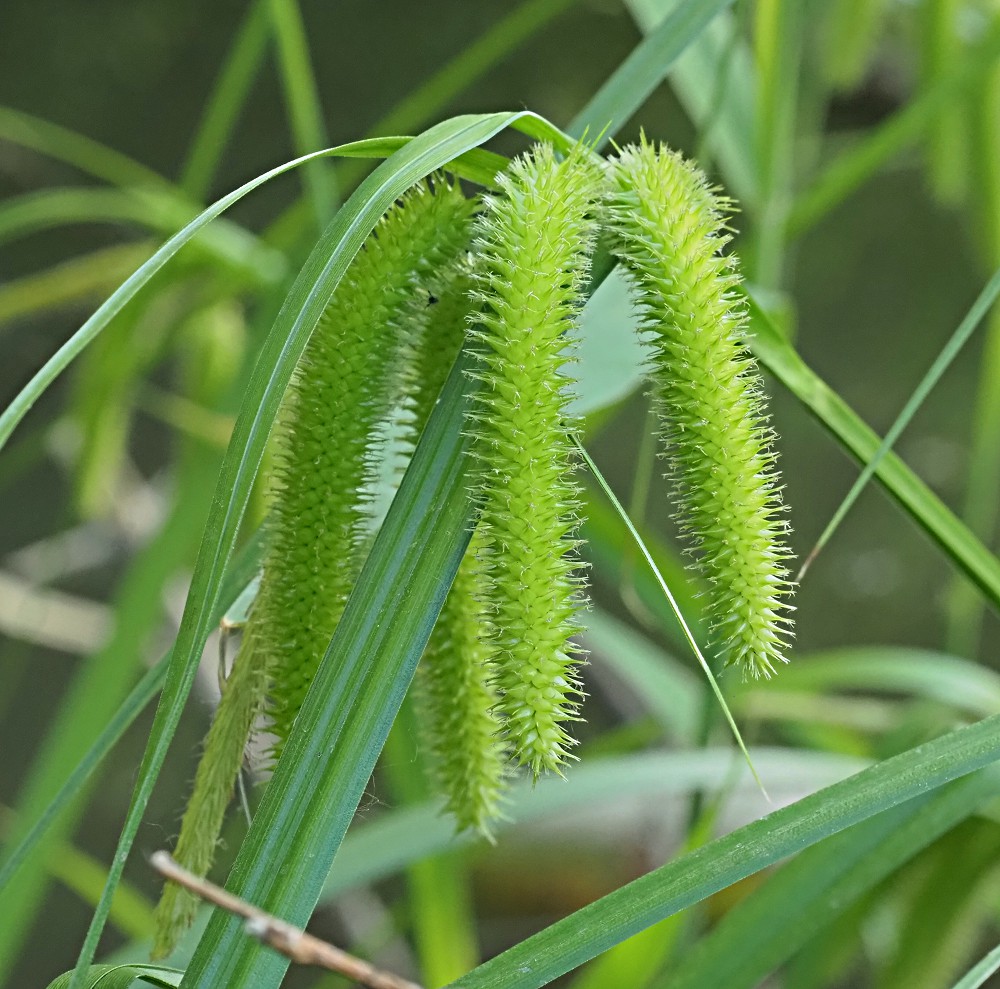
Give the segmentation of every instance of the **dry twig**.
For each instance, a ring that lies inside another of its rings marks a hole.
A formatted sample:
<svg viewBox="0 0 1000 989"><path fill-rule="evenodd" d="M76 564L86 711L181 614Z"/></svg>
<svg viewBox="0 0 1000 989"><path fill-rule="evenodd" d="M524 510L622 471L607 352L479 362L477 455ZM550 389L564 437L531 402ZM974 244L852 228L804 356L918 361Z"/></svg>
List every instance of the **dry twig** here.
<svg viewBox="0 0 1000 989"><path fill-rule="evenodd" d="M381 970L292 925L269 914L210 882L191 873L178 864L166 851L157 851L150 858L150 864L167 879L184 887L204 900L245 919L245 931L266 945L288 957L294 963L315 966L336 972L371 989L422 989L417 984Z"/></svg>

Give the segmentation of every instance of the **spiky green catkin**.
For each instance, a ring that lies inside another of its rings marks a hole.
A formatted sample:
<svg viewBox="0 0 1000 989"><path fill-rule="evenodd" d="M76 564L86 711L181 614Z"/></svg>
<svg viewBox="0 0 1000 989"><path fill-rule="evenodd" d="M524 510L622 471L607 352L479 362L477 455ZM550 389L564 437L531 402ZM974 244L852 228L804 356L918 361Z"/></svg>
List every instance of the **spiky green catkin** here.
<svg viewBox="0 0 1000 989"><path fill-rule="evenodd" d="M549 146L541 145L513 163L502 178L502 196L484 198L485 209L477 224L477 298L482 305L480 338L485 345L472 430L478 435L484 493L480 527L484 543L480 556L484 567L501 709L514 757L537 775L544 770L558 770L573 743L564 725L575 718L580 691L576 668L579 652L571 640L583 600L583 580L575 553L579 506L578 488L571 476L574 458L570 435L574 427L565 365L571 359L566 338L581 305L595 234L594 210L601 174L582 146L560 163Z"/></svg>
<svg viewBox="0 0 1000 989"><path fill-rule="evenodd" d="M612 249L631 274L644 329L651 333L654 349L652 384L678 503L678 520L710 583L709 608L714 644L729 664L738 664L745 676L770 677L778 663L786 661L791 586L785 564L790 555L782 539L786 532L771 431L767 425L760 376L746 346L746 312L735 291L739 278L732 257L720 253L729 240L724 213L730 204L710 187L704 173L677 153L644 142L625 149L609 167L612 188L607 197L606 214Z"/></svg>
<svg viewBox="0 0 1000 989"><path fill-rule="evenodd" d="M199 762L192 794L187 808L173 856L196 875L205 875L211 866L226 810L231 799L234 783L241 767L246 743L255 722L262 713L267 687L267 671L263 665L254 661L253 648L243 646L223 687L223 696L206 738L203 757ZM175 883L167 883L156 909L156 931L151 955L153 959L163 958L173 950L179 938L194 920L201 900ZM253 632L247 631L243 643Z"/></svg>
<svg viewBox="0 0 1000 989"><path fill-rule="evenodd" d="M483 576L478 554L482 537L475 532L447 597L418 668L418 695L424 735L429 743L437 791L444 797L446 809L454 816L458 830L472 829L492 840L492 823L498 818L505 785L508 750L496 712L498 696L492 681L494 672L490 645L483 635L488 627L483 607Z"/></svg>
<svg viewBox="0 0 1000 989"><path fill-rule="evenodd" d="M498 815L504 783L507 751L496 709L498 698L492 682L493 672L490 651L484 637L488 628L483 610L483 581L478 556L479 537L474 534L430 637L416 675L416 694L423 734L429 748L435 785L460 830L473 829L489 838L491 823ZM414 447L468 331L471 302L472 270L470 258L464 257L430 283L422 336L415 342L409 366L411 414L409 438Z"/></svg>
<svg viewBox="0 0 1000 989"><path fill-rule="evenodd" d="M391 405L391 383L399 380L398 362L406 336L405 322L422 282L468 246L469 222L475 204L465 199L459 187L438 179L433 188L418 185L384 218L345 277L313 334L291 384L287 412L280 425L277 477L269 526L271 535L260 591L249 620L257 626L273 682L270 711L279 740L285 739L332 635L361 565L366 542L367 502L360 496L375 471L369 447Z"/></svg>
<svg viewBox="0 0 1000 989"><path fill-rule="evenodd" d="M279 745L284 741L333 633L361 564L365 542L366 504L362 492L374 469L370 449L393 399L392 388L399 383L397 360L406 338L406 325L422 282L468 247L474 202L466 200L459 187L441 179L414 187L380 222L343 279L309 341L288 389L277 428L276 480L270 493L269 537L258 596L252 606L240 650L208 736L175 854L181 863L199 875L209 868L249 734L267 696L268 710ZM169 887L160 906L158 947L166 953L191 919L185 900Z"/></svg>

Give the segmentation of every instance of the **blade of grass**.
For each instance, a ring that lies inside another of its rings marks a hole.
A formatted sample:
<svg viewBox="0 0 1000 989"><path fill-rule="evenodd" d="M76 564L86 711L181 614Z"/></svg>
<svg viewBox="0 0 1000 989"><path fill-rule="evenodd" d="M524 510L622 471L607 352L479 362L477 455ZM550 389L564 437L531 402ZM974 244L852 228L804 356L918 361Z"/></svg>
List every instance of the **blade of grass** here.
<svg viewBox="0 0 1000 989"><path fill-rule="evenodd" d="M835 512L811 551L803 562L796 581L801 581L811 564L829 540L875 472L931 391L954 360L992 306L1000 292L1000 269L998 269L978 296L970 309L921 380L893 423L873 456L867 463L856 481Z"/></svg>
<svg viewBox="0 0 1000 989"><path fill-rule="evenodd" d="M83 989L129 989L134 986L137 979L145 983L169 989L174 989L180 984L183 973L159 966L135 964L125 965L101 965L93 966L84 974ZM66 989L70 984L71 973L66 973L50 983L48 989Z"/></svg>
<svg viewBox="0 0 1000 989"><path fill-rule="evenodd" d="M237 533L277 410L295 365L311 333L353 257L384 212L410 185L510 126L565 143L568 139L540 117L524 112L451 118L414 139L374 171L334 218L305 263L281 309L254 368L223 464L187 599L171 663L106 888L80 952L73 989L79 989L83 974L93 956L106 916L108 900L120 876L188 694L220 594L219 583L236 540ZM225 197L185 230L189 233L256 185L292 166L282 166ZM157 253L161 265L178 245L179 235ZM121 305L128 282L99 312ZM268 910L274 906L249 896ZM4 436L0 418L0 441Z"/></svg>
<svg viewBox="0 0 1000 989"><path fill-rule="evenodd" d="M329 866L358 804L468 541L473 509L468 477L470 440L461 427L476 384L466 374L475 361L466 353L454 367L374 544L236 860L227 887L233 893L294 924L304 925L317 901ZM288 961L247 940L238 921L216 910L190 964L184 984L187 989L224 985L231 989L275 987L280 982Z"/></svg>
<svg viewBox="0 0 1000 989"><path fill-rule="evenodd" d="M729 6L734 0L682 0L675 10L644 38L587 103L569 126L568 132L578 138L589 132L592 138L601 135L595 147L602 148L643 104L664 79L676 61L719 12Z"/></svg>
<svg viewBox="0 0 1000 989"><path fill-rule="evenodd" d="M649 567L682 630L687 643L703 671L734 738L765 798L767 794L744 743L742 737L714 675L684 617L671 590L660 572L652 555L618 499L578 438L574 437L575 444L583 460L626 527L630 536Z"/></svg>
<svg viewBox="0 0 1000 989"><path fill-rule="evenodd" d="M0 138L69 164L85 173L114 185L123 187L142 186L165 188L176 193L176 189L167 179L131 158L71 130L9 107L0 107Z"/></svg>
<svg viewBox="0 0 1000 989"><path fill-rule="evenodd" d="M798 0L760 0L755 6L754 49L758 87L755 144L760 180L760 197L754 231L751 272L754 281L769 289L780 288L785 247L785 230L794 182L794 150L799 79L804 29L804 7Z"/></svg>
<svg viewBox="0 0 1000 989"><path fill-rule="evenodd" d="M254 0L232 45L201 119L181 174L180 187L194 199L200 201L208 194L221 157L255 80L264 57L270 33L269 13L266 0Z"/></svg>
<svg viewBox="0 0 1000 989"><path fill-rule="evenodd" d="M953 989L976 989L986 983L990 976L1000 970L1000 945L990 951L985 956L954 984Z"/></svg>
<svg viewBox="0 0 1000 989"><path fill-rule="evenodd" d="M173 234L197 216L197 210L192 206L158 190L142 189L116 189L63 188L43 190L10 200L0 206L0 243L8 243L22 236L70 223L127 223L160 233ZM210 256L241 273L249 274L263 285L273 284L285 274L285 259L244 228L226 220L221 220L201 232L195 243Z"/></svg>
<svg viewBox="0 0 1000 989"><path fill-rule="evenodd" d="M1000 391L994 385L1000 378L1000 311L994 310L982 355L967 470L966 491L962 515L969 527L988 545L995 545L1000 497ZM945 641L950 652L975 658L982 632L982 607L978 595L964 582L956 582L950 590L948 604L948 629Z"/></svg>
<svg viewBox="0 0 1000 989"><path fill-rule="evenodd" d="M707 986L725 986L729 989L752 989L864 894L1000 792L1000 781L995 771L981 770L932 794L920 796L823 841L802 853L729 911L709 934L701 938L683 957L676 969L661 983L662 989L690 989Z"/></svg>
<svg viewBox="0 0 1000 989"><path fill-rule="evenodd" d="M896 695L902 694L934 701L978 717L984 717L1000 708L1000 674L982 666L947 654L903 647L879 646L841 649L810 654L783 672L782 687L789 690L819 694L832 691L850 691ZM760 689L748 684L744 689L745 694L761 693Z"/></svg>
<svg viewBox="0 0 1000 989"><path fill-rule="evenodd" d="M0 206L0 243L7 243L30 234L64 224L104 222L117 223L143 223L143 206L130 190L99 188L48 188L8 200Z"/></svg>
<svg viewBox="0 0 1000 989"><path fill-rule="evenodd" d="M314 77L305 28L297 0L267 0L271 25L277 48L278 60L296 153L302 155L315 151L327 144L326 129L318 88ZM311 200L318 230L325 226L338 202L335 181L327 162L318 159L307 164L303 172L305 186Z"/></svg>
<svg viewBox="0 0 1000 989"><path fill-rule="evenodd" d="M115 286L150 255L151 245L145 241L103 248L55 265L43 271L0 284L0 325L32 314L89 302L93 297L102 295Z"/></svg>
<svg viewBox="0 0 1000 989"><path fill-rule="evenodd" d="M760 362L800 400L849 452L863 463L867 463L879 449L879 438L829 386L809 367L781 335L751 296L748 300L752 334L751 349ZM974 535L895 455L890 453L884 457L874 475L889 493L943 552L982 592L995 607L1000 608L1000 562Z"/></svg>
<svg viewBox="0 0 1000 989"><path fill-rule="evenodd" d="M639 931L775 863L849 827L1000 759L1000 714L949 733L874 766L739 829L614 891L494 958L454 983L455 989L537 989Z"/></svg>

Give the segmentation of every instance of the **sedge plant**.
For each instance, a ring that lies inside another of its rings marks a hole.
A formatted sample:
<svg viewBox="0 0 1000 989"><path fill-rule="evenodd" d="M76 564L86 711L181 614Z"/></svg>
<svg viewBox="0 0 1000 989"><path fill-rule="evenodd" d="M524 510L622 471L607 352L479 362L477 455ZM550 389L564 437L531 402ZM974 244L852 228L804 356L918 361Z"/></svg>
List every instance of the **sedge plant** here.
<svg viewBox="0 0 1000 989"><path fill-rule="evenodd" d="M747 352L734 261L725 254L725 205L695 165L646 141L603 162L584 142L559 156L551 144L538 144L497 177L497 191L468 200L458 184L440 175L400 198L373 232L320 320L294 375L280 416L262 580L199 767L176 849L177 860L200 875L208 870L248 736L263 716L279 755L369 547L366 519L378 443L397 408L415 437L466 336L477 354L478 397L468 416L478 517L476 531L442 610L421 665L421 710L437 783L458 826L490 835L511 765L525 765L532 776L564 770L574 742L570 727L581 715L578 634L586 601L578 534L581 511L573 441L579 426L571 416L573 338L599 233L629 271L644 323L655 339L650 376L684 530L709 582L713 628L720 657L750 677L769 676L784 658L789 586L778 480L756 364ZM168 953L196 910L191 894L169 885L160 906L157 956Z"/></svg>
<svg viewBox="0 0 1000 989"><path fill-rule="evenodd" d="M72 986L143 973L176 985L179 973L87 968L210 629L256 569L261 582L198 769L176 853L199 873L210 867L249 735L259 734L270 777L227 886L283 917L305 924L336 853L326 893L386 876L396 848L411 874L413 940L421 954L433 926L465 941L459 967L421 962L428 984L535 989L613 947L575 985L753 986L793 958L788 984L816 987L843 980L858 951L844 951L868 902L899 923L899 940L859 938L876 983L944 989L951 965L988 926L994 825L975 813L998 789L988 764L1000 756L995 676L956 657L882 648L786 663L791 632L787 529L763 386L748 349L867 469L926 534L970 583L965 600L1000 602L1000 562L891 451L896 429L882 442L796 352L792 323L779 320L792 264L788 244L928 131L936 191L972 212L989 252L995 188L996 18L981 4L870 5L834 0L818 34L803 7L780 2L741 3L730 18L725 0L625 0L646 38L567 131L575 138L630 119L666 73L699 132L693 161L645 138L606 156L528 113L455 118L413 138L367 140L329 153L390 158L337 212L288 294L251 376L218 484L173 657L144 678L117 715L104 664L72 704L95 719L101 735L46 810L53 772L77 764L47 757L49 784L32 785L0 876L8 919L0 933L0 970L39 903L8 880L142 706L164 689L132 805ZM689 581L625 519L657 581L640 568L623 576L639 621L659 618L653 583L705 618L688 643L743 675L747 687L730 695L735 712L796 747L754 752L764 778L802 763L798 789L857 774L712 842L716 791L731 782L731 752L713 749L712 718L662 652L588 603L588 585L611 563L630 569L604 503L588 489L577 386L581 309L615 263L614 281L631 302L645 357L644 375L673 514L692 563ZM567 811L660 787L692 796L686 847L677 857L471 971L477 950L450 895L466 881L466 862L434 855L558 806ZM336 205L322 153L305 161L310 208L294 208L260 241L218 224L149 313L140 297L78 381L80 423L96 426L80 453L81 506L100 512L102 463L126 460L127 417L138 408L201 440L228 437L232 423L162 392L147 397L134 383L171 352L170 309L196 299L213 327L238 286L279 287L292 244ZM187 198L209 188L217 140L201 139L180 187L43 123L0 111L0 134L37 151L57 147L115 190L72 206L173 232L197 212ZM884 25L907 19L927 38L917 96L821 165L795 127L824 120L823 102L866 79ZM226 76L248 91L271 29L302 152L324 143L319 97L295 0L254 3ZM114 294L0 416L0 444L52 380L177 249L269 174L219 201L176 236ZM184 976L186 987L277 986L283 963L247 942L239 926L214 916ZM604 669L587 672L585 646L631 685L680 753L629 753L644 723L592 739L593 704L583 692L602 693ZM388 786L390 805L348 827L412 676L414 719L424 754L397 766L408 738L388 750L376 791ZM994 513L993 347L985 351L972 514L983 537ZM693 943L673 915L800 851ZM470 77L466 61L410 100L394 132L416 132ZM120 602L135 630L116 654L133 656L168 574L157 573ZM571 3L528 0L500 24L495 56ZM137 263L129 250L55 276L66 293L85 269L117 284ZM232 565L239 527L258 520L251 490L273 420L272 453L256 482L267 504L265 525ZM511 125L540 143L512 162L478 147ZM169 892L160 908L159 951L170 947L192 907ZM426 763L438 803L394 808L415 798L396 779ZM163 537L176 555L199 534L204 512L191 511ZM5 212L0 234L46 220L42 200ZM727 217L736 207L713 181L740 198L747 234L734 253ZM944 736L862 771L863 761L940 734ZM0 310L19 312L17 283L0 287ZM952 643L977 638L956 607ZM799 88L821 37L820 77ZM234 102L205 114L227 132ZM972 113L944 119L968 88ZM401 482L381 527L377 505ZM66 721L68 736L85 737L80 719Z"/></svg>

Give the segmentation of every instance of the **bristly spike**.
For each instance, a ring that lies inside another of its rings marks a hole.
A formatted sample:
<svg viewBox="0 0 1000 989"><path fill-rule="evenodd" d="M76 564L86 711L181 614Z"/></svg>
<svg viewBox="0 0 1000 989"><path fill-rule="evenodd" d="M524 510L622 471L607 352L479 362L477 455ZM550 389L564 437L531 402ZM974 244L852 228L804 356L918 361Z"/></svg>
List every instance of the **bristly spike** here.
<svg viewBox="0 0 1000 989"><path fill-rule="evenodd" d="M733 291L739 280L733 258L721 252L730 239L724 213L732 204L717 193L697 166L670 150L643 141L624 150L608 167L611 188L603 211L612 249L628 271L644 329L653 340L654 355L651 382L678 505L678 521L711 585L709 611L714 644L727 663L737 665L747 677L769 677L786 658L791 590L785 563L791 556L784 542L787 526L781 519L780 481L774 466L773 434L767 424L761 380L746 345L746 311Z"/></svg>
<svg viewBox="0 0 1000 989"><path fill-rule="evenodd" d="M250 619L261 626L272 677L271 708L272 730L284 741L341 615L367 549L368 503L358 495L370 485L375 470L370 447L391 407L408 334L403 326L425 281L468 247L469 227L475 204L465 199L459 187L439 178L432 187L422 183L410 191L383 219L348 272L311 338L292 383L280 427L278 459L283 480L281 495L274 499L270 519L271 540L260 591Z"/></svg>
<svg viewBox="0 0 1000 989"><path fill-rule="evenodd" d="M477 557L480 538L474 534L433 630L418 668L415 683L422 734L428 746L435 784L459 830L474 829L492 841L491 825L498 818L506 774L507 747L496 710L498 701L488 643L488 627L483 610L481 565ZM413 321L420 329L407 364L405 389L411 415L407 430L409 445L414 448L467 334L472 307L471 290L473 277L471 256L466 253L427 282L428 299L420 302L423 319Z"/></svg>
<svg viewBox="0 0 1000 989"><path fill-rule="evenodd" d="M248 736L267 695L271 727L281 745L287 737L309 685L325 653L361 565L366 547L368 505L362 493L375 471L372 450L400 383L400 364L414 298L424 291L420 284L468 248L475 203L466 199L458 185L440 177L414 187L385 215L349 269L310 338L286 394L276 430L276 476L271 486L267 544L259 592L250 612L240 651L209 734L175 852L178 861L200 875L209 869ZM168 891L158 909L157 953L167 954L190 919L191 911L183 896Z"/></svg>
<svg viewBox="0 0 1000 989"><path fill-rule="evenodd" d="M494 630L491 638L502 712L514 758L538 776L543 770L559 771L574 743L564 726L576 717L580 689L576 669L580 653L570 639L578 629L576 615L583 602L583 578L571 556L579 508L578 489L571 476L575 455L570 436L575 424L568 410L570 379L563 369L571 357L567 338L582 302L596 230L595 211L601 172L582 145L560 162L548 145L539 145L511 165L501 178L501 196L486 197L476 236L477 296L483 307L479 336L484 345L479 375L483 383L469 427L478 440L483 492L481 559L487 584L485 603Z"/></svg>

